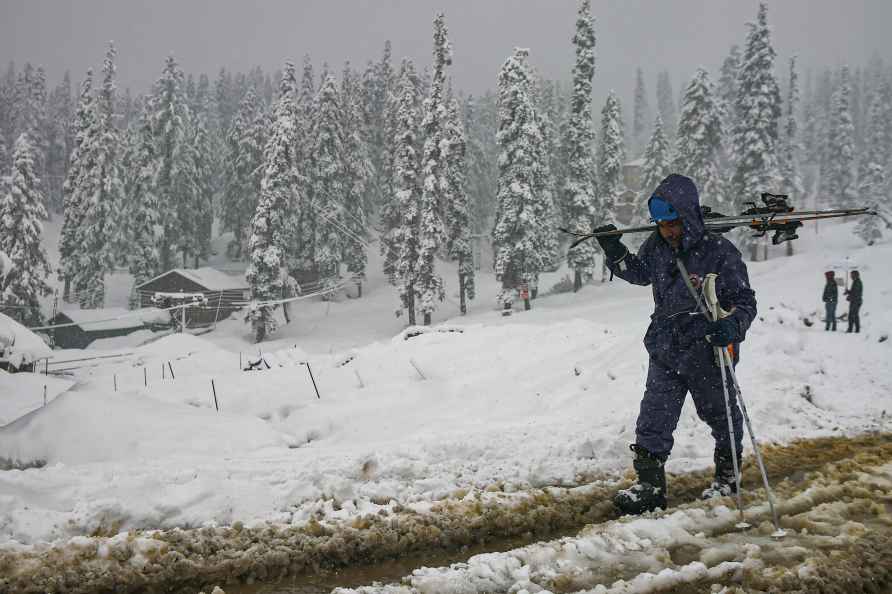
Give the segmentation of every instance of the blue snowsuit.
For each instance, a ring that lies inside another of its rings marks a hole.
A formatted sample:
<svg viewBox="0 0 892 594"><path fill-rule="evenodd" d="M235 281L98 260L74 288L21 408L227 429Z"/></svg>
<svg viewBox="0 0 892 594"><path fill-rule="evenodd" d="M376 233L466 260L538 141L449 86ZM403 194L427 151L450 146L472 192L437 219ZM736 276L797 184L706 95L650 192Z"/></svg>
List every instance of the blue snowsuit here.
<svg viewBox="0 0 892 594"><path fill-rule="evenodd" d="M676 252L656 231L646 240L636 255L629 253L619 260L607 263L611 272L630 283L652 286L655 308L644 341L650 359L645 391L636 427L636 442L654 455L669 456L673 446L673 433L677 425L687 392L691 393L699 417L710 426L718 449L730 452L730 441L720 372L712 346L705 339L707 320L699 311L682 278L676 264L676 256L681 258L689 273L703 279L707 273L718 273L716 283L717 295L722 309L735 311L729 317L737 323L742 338L756 314L755 294L750 288L746 269L740 253L732 243L720 235L705 230L696 187L691 179L680 175L669 175L653 193L662 197L674 207L682 219L684 232L680 250ZM737 452L742 452L742 420L733 388L728 377ZM735 364L740 354L739 344L734 344Z"/></svg>

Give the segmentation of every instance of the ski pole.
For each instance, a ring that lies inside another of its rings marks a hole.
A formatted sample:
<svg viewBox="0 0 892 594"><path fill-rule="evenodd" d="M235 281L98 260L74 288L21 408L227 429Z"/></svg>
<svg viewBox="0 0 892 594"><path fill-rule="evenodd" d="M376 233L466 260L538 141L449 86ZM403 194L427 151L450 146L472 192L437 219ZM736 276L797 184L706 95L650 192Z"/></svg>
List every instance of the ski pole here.
<svg viewBox="0 0 892 594"><path fill-rule="evenodd" d="M775 503L773 492L770 486L757 438L755 436L742 393L733 368L730 354L726 348L722 348L723 359L728 367L734 388L740 403L742 413L751 441L763 481L767 496L775 530L774 537L783 537L785 532L780 525L779 518Z"/></svg>
<svg viewBox="0 0 892 594"><path fill-rule="evenodd" d="M736 439L736 434L734 429L725 368L725 361L719 352L719 347L714 347L714 353L719 364L721 374L724 400L729 433L733 469L735 477L736 501L740 517L740 527L746 524L744 514L741 491L740 468L738 461ZM681 259L677 258L676 263L685 284L704 316L710 320L713 316L699 298L686 268ZM715 312L716 318L719 312Z"/></svg>
<svg viewBox="0 0 892 594"><path fill-rule="evenodd" d="M756 458L767 496L775 530L774 537L783 537L785 533L780 526L779 519L775 504L773 492L770 486L757 438L755 436L733 365L733 361L727 347L715 347L723 371L727 367L734 388L740 402L741 410ZM676 261L688 289L691 293L701 311L707 318L711 318L708 307L703 304L691 283L690 278L683 263L679 257ZM706 291L706 299L710 308L713 308L714 318L718 319L720 307L714 293ZM732 454L736 452L736 448L732 448ZM739 475L738 477L738 493L739 491ZM709 298L711 293L714 298ZM728 396L726 392L726 401Z"/></svg>

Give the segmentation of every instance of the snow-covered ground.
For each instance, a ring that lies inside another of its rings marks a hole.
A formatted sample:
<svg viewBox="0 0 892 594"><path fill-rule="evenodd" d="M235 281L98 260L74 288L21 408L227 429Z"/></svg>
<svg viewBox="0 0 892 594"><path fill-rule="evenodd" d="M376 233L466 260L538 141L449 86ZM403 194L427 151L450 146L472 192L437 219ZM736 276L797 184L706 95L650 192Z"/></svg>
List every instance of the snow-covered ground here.
<svg viewBox="0 0 892 594"><path fill-rule="evenodd" d="M0 457L23 467L40 463L43 467L0 472L0 542L24 544L139 528L189 527L260 520L281 523L343 518L398 505L424 511L436 500L497 484L507 491L533 486L572 485L597 475L619 476L629 468L634 429L647 361L641 341L652 306L650 290L618 282L590 285L579 293L544 294L531 310L503 318L493 305L497 287L490 273L478 278L480 296L467 317L458 317L454 294L434 319L444 324L410 339L403 333L404 321L393 316L396 296L375 268L361 298L296 303L293 322L258 352L243 321L231 318L204 336L172 335L141 346L113 345L128 354L76 371L75 385L42 407L43 376L0 376L0 424L29 409L20 400L40 396L39 408L0 429ZM883 340L892 330L892 279L888 274L892 243L863 249L847 224L823 225L819 236L805 231L794 258L783 257L781 248L771 260L748 265L761 312L745 343L739 375L756 431L763 442L888 428L886 411L892 411L892 341ZM866 289L861 334L825 333L818 317L824 270L831 265L844 275L846 263L857 263ZM678 428L670 472L711 465L712 443L707 428L687 405ZM271 368L242 372L239 364L262 355ZM544 292L562 277L557 272L542 281ZM454 286L453 273L446 272L447 286Z"/></svg>

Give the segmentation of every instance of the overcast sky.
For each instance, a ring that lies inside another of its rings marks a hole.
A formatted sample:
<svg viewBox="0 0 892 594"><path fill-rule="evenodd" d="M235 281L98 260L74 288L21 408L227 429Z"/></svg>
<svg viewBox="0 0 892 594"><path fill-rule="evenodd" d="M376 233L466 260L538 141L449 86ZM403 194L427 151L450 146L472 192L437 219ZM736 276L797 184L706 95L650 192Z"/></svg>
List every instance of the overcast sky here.
<svg viewBox="0 0 892 594"><path fill-rule="evenodd" d="M475 93L494 87L499 67L515 46L530 48L532 61L546 78L568 79L573 60L572 43L577 1L565 0L261 0L0 0L0 60L44 65L52 85L69 69L76 84L89 66L99 67L108 40L114 40L119 50L118 72L121 85L143 93L160 72L164 57L173 52L186 72L210 74L212 81L221 66L241 72L256 64L271 72L287 57L298 61L308 52L318 66L325 59L338 71L346 58L360 66L380 56L385 39L391 39L396 63L402 55L415 58L420 67L430 62L431 23L437 11L444 10L455 55L451 73L459 88ZM758 2L745 0L593 0L597 40L596 96L601 99L611 87L626 99L631 96L636 66L644 68L652 107L655 103L656 74L664 68L670 70L675 92L700 64L715 71L733 43L743 44L747 22L755 18ZM887 30L892 20L892 0L783 0L768 3L775 48L783 61L796 52L805 66L865 64L873 52L892 59L892 37Z"/></svg>

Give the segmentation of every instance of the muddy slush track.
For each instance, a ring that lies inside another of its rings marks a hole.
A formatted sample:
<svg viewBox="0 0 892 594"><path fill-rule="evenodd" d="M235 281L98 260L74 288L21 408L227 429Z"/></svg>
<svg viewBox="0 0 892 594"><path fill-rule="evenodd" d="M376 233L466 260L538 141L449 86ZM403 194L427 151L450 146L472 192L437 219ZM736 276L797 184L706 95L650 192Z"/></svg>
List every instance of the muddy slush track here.
<svg viewBox="0 0 892 594"><path fill-rule="evenodd" d="M397 583L416 567L447 565L481 552L504 550L563 535L597 531L602 524L616 518L611 496L630 481L606 481L590 476L592 483L574 488L545 488L488 499L475 497L441 500L425 515L403 510L387 515L369 515L341 525L269 526L248 529L237 523L230 527L140 532L18 551L10 549L0 550L0 592L137 593L210 591L217 584L232 594L285 592L308 594L377 581ZM731 564L719 561L698 579L654 591L679 593L710 592L709 584L726 584L726 592L892 592L892 482L880 477L869 485L859 478L892 461L892 434L872 434L849 438L823 438L764 448L765 463L783 505L784 527L807 532L797 539L798 547L785 546L772 553L768 516L747 518L756 527L742 535L728 529L705 535L709 542L720 543L729 560L744 556L750 569L731 570ZM637 577L634 563L615 570L571 572L540 585L556 592L573 592ZM697 507L696 498L711 478L708 470L670 477L671 507ZM752 459L746 460L743 473L745 507L761 504L760 477ZM668 566L695 564L704 553L703 547L689 544L669 552ZM788 568L807 563L811 570L793 576ZM756 538L764 550L754 559L751 544ZM819 496L801 497L803 491L821 486ZM866 527L855 534L850 524ZM838 538L840 530L851 538Z"/></svg>

